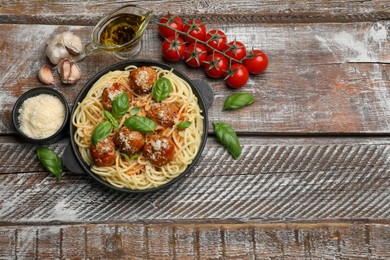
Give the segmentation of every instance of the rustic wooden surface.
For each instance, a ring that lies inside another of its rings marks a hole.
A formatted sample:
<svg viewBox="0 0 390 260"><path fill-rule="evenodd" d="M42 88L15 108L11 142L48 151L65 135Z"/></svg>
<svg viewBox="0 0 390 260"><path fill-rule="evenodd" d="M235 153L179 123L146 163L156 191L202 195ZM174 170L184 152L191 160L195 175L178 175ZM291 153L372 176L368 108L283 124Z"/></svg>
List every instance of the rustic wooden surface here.
<svg viewBox="0 0 390 260"><path fill-rule="evenodd" d="M154 193L130 195L116 192L100 186L87 175L66 171L61 184L57 184L36 159L35 151L39 146L26 143L17 137L11 121L11 110L17 98L26 90L43 85L36 78L37 69L47 61L44 54L45 41L54 34L70 30L87 42L93 26L105 13L125 3L121 1L0 1L0 259L390 259L390 253L390 42L390 1L203 1L125 1L153 9L156 15L145 34L142 49L136 58L163 61L160 52L161 41L155 21L168 10L180 15L184 20L196 18L206 21L208 28L222 28L230 39L236 38L247 45L262 49L270 56L270 66L264 74L252 77L242 91L253 93L257 101L250 106L233 112L221 111L223 102L234 91L227 88L222 81L207 78L201 70L188 68L181 62L168 64L195 79L205 80L212 86L216 99L209 113L210 122L225 121L237 130L244 152L239 160L233 160L217 141L211 126L205 150L196 167L180 182ZM65 86L58 83L52 86L64 94L70 105L87 80L100 70L118 61L110 55L95 55L79 63L83 76L76 85ZM50 147L62 155L69 141L67 137Z"/></svg>

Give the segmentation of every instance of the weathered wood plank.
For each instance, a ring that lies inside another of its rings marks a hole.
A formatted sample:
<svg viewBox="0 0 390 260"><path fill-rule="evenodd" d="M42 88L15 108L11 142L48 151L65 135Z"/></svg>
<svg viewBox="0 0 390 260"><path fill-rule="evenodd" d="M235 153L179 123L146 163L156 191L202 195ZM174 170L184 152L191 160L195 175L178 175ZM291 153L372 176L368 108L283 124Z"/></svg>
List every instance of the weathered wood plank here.
<svg viewBox="0 0 390 260"><path fill-rule="evenodd" d="M215 93L215 102L210 111L210 121L225 121L232 124L238 132L257 134L272 133L280 134L329 133L390 133L390 109L388 84L390 80L389 66L390 60L390 21L376 23L330 24L308 24L228 25L221 26L232 40L235 36L249 46L253 45L269 53L270 63L267 72L259 76L252 76L247 85L241 91L253 93L257 101L249 107L233 112L221 111L226 97L234 91L227 88L222 80L213 80L206 77L202 70L188 68L183 62L169 63L175 68L183 72L193 79L208 80ZM0 36L3 40L2 45L2 60L8 61L0 64L0 84L2 91L0 96L2 120L0 124L0 133L14 133L11 121L11 109L18 96L28 89L42 85L36 78L37 69L46 61L44 54L44 43L51 35L66 30L71 30L83 37L86 42L92 27L86 27L11 25L0 25ZM118 61L108 55L99 55L88 58L79 63L83 74L82 79L74 86L64 86L58 83L53 87L64 93L71 105L78 92L89 78L105 67ZM142 50L136 58L163 61L161 55L161 40L158 35L156 28L152 26L146 33ZM25 31L34 31L26 35ZM14 37L7 37L11 32Z"/></svg>
<svg viewBox="0 0 390 260"><path fill-rule="evenodd" d="M231 23L240 22L244 23L275 22L304 22L367 21L384 20L390 18L390 4L387 0L367 1L354 0L344 1L264 1L260 2L247 0L241 1L226 0L206 1L202 0L188 1L126 1L126 4L132 3L148 9L152 9L158 18L168 11L189 18L200 18L204 20L222 23ZM54 24L93 25L104 15L125 4L121 1L94 1L72 2L60 0L50 1L34 0L36 1L1 1L0 23L25 23Z"/></svg>
<svg viewBox="0 0 390 260"><path fill-rule="evenodd" d="M12 154L1 158L0 179L0 220L4 223L14 223L58 221L66 223L71 222L119 221L134 222L146 220L151 221L210 221L217 219L223 222L228 220L241 221L323 220L350 219L388 219L390 215L389 199L390 185L390 172L388 168L390 161L390 139L386 137L380 138L294 138L240 137L244 152L239 160L233 160L224 147L216 142L215 137L209 137L203 154L192 172L181 181L163 190L146 194L126 194L115 192L101 186L85 174L78 175L68 172L64 175L61 184L57 184L54 178L44 171L33 152L36 147L21 144L17 145L12 140L4 141L0 144L0 152L13 151L25 157L24 165L12 158ZM67 142L61 142L50 147L61 155Z"/></svg>
<svg viewBox="0 0 390 260"><path fill-rule="evenodd" d="M390 227L389 223L378 224L362 223L325 223L303 224L254 224L165 224L161 225L151 224L114 224L41 226L0 226L0 259L17 258L78 259L248 259L386 259L390 257L389 243ZM189 250L183 252L182 245Z"/></svg>

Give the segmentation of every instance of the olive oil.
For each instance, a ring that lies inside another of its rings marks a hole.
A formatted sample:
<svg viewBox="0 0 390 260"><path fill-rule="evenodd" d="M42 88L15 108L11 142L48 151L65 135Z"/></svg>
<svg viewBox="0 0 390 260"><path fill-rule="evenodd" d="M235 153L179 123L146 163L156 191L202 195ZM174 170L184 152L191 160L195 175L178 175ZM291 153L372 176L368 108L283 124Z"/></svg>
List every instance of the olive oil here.
<svg viewBox="0 0 390 260"><path fill-rule="evenodd" d="M138 15L124 13L115 16L108 20L106 24L101 28L99 35L100 45L107 47L113 47L122 45L132 41L137 34L146 18Z"/></svg>

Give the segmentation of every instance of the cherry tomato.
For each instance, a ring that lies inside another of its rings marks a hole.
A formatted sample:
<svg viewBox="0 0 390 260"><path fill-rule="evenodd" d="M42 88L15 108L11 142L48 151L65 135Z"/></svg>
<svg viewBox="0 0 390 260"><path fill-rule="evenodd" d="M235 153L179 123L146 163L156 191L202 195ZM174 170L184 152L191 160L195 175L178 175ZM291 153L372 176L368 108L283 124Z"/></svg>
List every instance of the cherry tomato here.
<svg viewBox="0 0 390 260"><path fill-rule="evenodd" d="M246 57L246 49L244 44L238 41L234 40L234 41L228 43L225 50L225 54L232 58L237 60L240 61Z"/></svg>
<svg viewBox="0 0 390 260"><path fill-rule="evenodd" d="M163 44L162 45L162 53L164 57L165 58L170 61L177 61L181 59L184 55L185 54L186 46L184 40L176 35L175 36L171 36L164 40Z"/></svg>
<svg viewBox="0 0 390 260"><path fill-rule="evenodd" d="M206 35L206 26L199 21L200 20L192 20L183 25L183 31L187 33L193 37L199 40L203 41ZM186 42L191 43L195 42L195 40L187 36L184 36L184 38Z"/></svg>
<svg viewBox="0 0 390 260"><path fill-rule="evenodd" d="M230 87L235 88L240 88L244 86L247 82L249 78L249 73L247 68L243 65L239 63L236 63L231 65L231 67L226 75L227 76L226 81L226 82Z"/></svg>
<svg viewBox="0 0 390 260"><path fill-rule="evenodd" d="M203 66L205 60L207 56L207 52L206 47L202 44L198 42L196 42L189 45L188 45L187 49L185 53L185 61L189 66L197 68Z"/></svg>
<svg viewBox="0 0 390 260"><path fill-rule="evenodd" d="M259 74L261 73L267 68L268 64L268 58L266 54L260 50L251 50L243 63L250 73L255 74Z"/></svg>
<svg viewBox="0 0 390 260"><path fill-rule="evenodd" d="M168 28L161 25L159 25L158 29L161 36L165 38L176 35L175 34L175 30L174 32L171 28L176 29L180 31L184 30L183 29L183 23L180 17L168 13L168 14L164 16L160 19L160 23L163 24L167 25L170 27Z"/></svg>
<svg viewBox="0 0 390 260"><path fill-rule="evenodd" d="M212 53L213 51L212 47L213 48L217 49L218 51L222 51L226 48L227 38L224 32L220 30L218 30L212 29L214 30L210 30L206 35L204 39L204 41L208 43L212 48L206 46L208 53Z"/></svg>
<svg viewBox="0 0 390 260"><path fill-rule="evenodd" d="M204 68L207 75L213 78L220 78L224 76L228 67L228 62L227 58L222 55L218 53L214 53L209 55L208 55L204 63Z"/></svg>

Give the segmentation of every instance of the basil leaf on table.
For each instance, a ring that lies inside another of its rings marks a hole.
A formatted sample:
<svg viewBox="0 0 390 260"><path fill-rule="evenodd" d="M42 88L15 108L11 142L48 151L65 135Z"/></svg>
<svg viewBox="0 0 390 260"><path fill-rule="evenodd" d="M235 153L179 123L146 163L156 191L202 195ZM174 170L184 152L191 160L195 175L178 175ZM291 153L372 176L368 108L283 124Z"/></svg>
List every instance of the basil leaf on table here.
<svg viewBox="0 0 390 260"><path fill-rule="evenodd" d="M119 129L119 125L115 118L113 116L109 111L105 110L103 110L103 113L104 115L110 122L115 129Z"/></svg>
<svg viewBox="0 0 390 260"><path fill-rule="evenodd" d="M248 93L237 93L230 95L225 101L223 109L226 110L232 110L236 109L252 104L255 100L252 94Z"/></svg>
<svg viewBox="0 0 390 260"><path fill-rule="evenodd" d="M43 165L45 169L52 173L56 178L58 183L60 182L63 169L63 164L62 160L55 152L50 149L46 147L41 147L37 149L37 156L39 160Z"/></svg>
<svg viewBox="0 0 390 260"><path fill-rule="evenodd" d="M229 152L234 158L234 159L238 159L240 157L242 150L236 133L233 128L229 125L225 123L219 122L221 123L213 123L214 129L216 133L217 139L226 147Z"/></svg>
<svg viewBox="0 0 390 260"><path fill-rule="evenodd" d="M154 121L146 117L142 116L132 116L134 117L127 118L124 122L123 124L131 130L134 130L139 132L143 134L154 131L156 129L157 125Z"/></svg>
<svg viewBox="0 0 390 260"><path fill-rule="evenodd" d="M167 98L171 92L172 90L172 86L171 81L166 78L163 77L156 80L152 88L152 98L159 102Z"/></svg>
<svg viewBox="0 0 390 260"><path fill-rule="evenodd" d="M122 93L115 97L113 101L112 102L112 111L111 111L114 118L120 118L125 115L127 111L129 108L130 101L128 95L123 91Z"/></svg>
<svg viewBox="0 0 390 260"><path fill-rule="evenodd" d="M183 130L187 128L191 125L191 122L189 121L184 121L180 123L177 125L177 130Z"/></svg>
<svg viewBox="0 0 390 260"><path fill-rule="evenodd" d="M107 137L111 132L112 130L112 124L108 121L104 121L102 122L96 126L93 132L91 139L92 144L95 145L100 141Z"/></svg>

